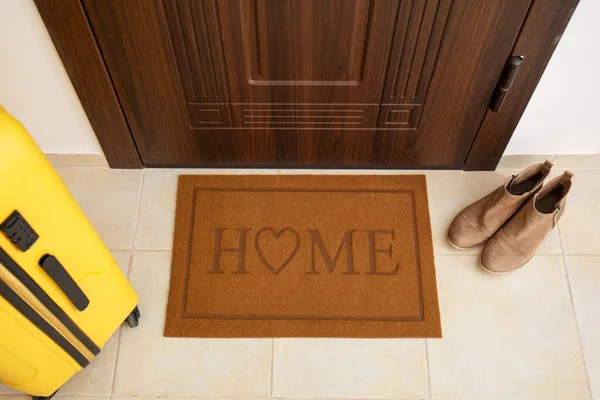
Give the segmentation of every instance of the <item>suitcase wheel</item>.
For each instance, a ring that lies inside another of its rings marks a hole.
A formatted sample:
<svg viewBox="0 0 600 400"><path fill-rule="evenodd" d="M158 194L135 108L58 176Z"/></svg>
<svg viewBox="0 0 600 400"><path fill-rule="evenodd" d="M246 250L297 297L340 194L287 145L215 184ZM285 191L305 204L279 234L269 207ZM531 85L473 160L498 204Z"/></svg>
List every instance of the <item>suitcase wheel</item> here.
<svg viewBox="0 0 600 400"><path fill-rule="evenodd" d="M51 395L47 397L41 396L31 396L32 400L49 400L53 398L57 392L56 392Z"/></svg>
<svg viewBox="0 0 600 400"><path fill-rule="evenodd" d="M140 312L138 307L136 306L126 319L125 322L132 328L136 328L139 324L139 320L141 316ZM37 399L32 399L35 400Z"/></svg>

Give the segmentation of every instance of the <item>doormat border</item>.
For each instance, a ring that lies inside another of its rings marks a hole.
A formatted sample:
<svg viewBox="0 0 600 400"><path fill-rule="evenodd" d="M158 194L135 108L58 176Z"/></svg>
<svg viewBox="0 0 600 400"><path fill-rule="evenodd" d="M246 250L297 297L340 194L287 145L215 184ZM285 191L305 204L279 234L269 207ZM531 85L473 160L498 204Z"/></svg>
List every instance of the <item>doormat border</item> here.
<svg viewBox="0 0 600 400"><path fill-rule="evenodd" d="M373 190L367 189L321 189L299 188L223 188L197 187L194 191L192 199L192 208L190 216L190 225L189 242L193 242L193 234L196 220L195 215L198 192L271 192L334 193L355 193L359 192L372 193L409 193L411 198L414 247L415 253L417 282L419 306L419 315L415 317L383 317L371 318L367 317L333 316L324 317L312 316L270 315L248 315L244 316L236 315L201 314L186 314L187 297L189 289L189 273L191 265L191 256L192 246L187 245L186 260L184 268L184 286L182 294L182 312L179 318L188 319L225 319L246 320L250 319L265 320L301 320L308 321L312 320L327 321L424 321L424 304L421 271L421 265L419 253L418 228L416 220L415 195L415 189L401 189L391 190L377 189Z"/></svg>

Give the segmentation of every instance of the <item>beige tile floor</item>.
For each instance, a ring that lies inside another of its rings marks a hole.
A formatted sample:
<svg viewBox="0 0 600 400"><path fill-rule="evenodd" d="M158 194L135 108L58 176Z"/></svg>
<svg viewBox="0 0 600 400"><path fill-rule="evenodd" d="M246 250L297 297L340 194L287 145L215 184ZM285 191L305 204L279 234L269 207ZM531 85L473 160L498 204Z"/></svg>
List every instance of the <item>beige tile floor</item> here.
<svg viewBox="0 0 600 400"><path fill-rule="evenodd" d="M59 397L98 400L140 398L267 399L514 399L600 399L600 157L556 156L556 174L569 167L575 174L574 185L565 216L540 249L537 256L525 268L505 276L493 276L480 270L475 252L459 253L447 245L445 234L450 220L461 208L501 184L506 176L543 156L504 158L497 172L429 171L427 177L444 339L379 340L317 339L179 339L162 337L168 286L177 175L182 173L215 174L266 174L331 173L393 174L410 172L388 171L170 170L120 171L100 167L62 167L58 170L140 294L143 319L138 329L121 328L91 366L64 386ZM0 385L0 400L26 398Z"/></svg>

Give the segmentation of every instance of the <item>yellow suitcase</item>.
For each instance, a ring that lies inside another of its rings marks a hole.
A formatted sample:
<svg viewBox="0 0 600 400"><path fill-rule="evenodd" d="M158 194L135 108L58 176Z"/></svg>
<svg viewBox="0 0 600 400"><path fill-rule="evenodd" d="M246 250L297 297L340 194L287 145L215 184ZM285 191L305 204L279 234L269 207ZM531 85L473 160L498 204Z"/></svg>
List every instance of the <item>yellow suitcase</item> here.
<svg viewBox="0 0 600 400"><path fill-rule="evenodd" d="M138 297L117 264L49 162L23 127L0 106L0 382L38 398L49 398L71 377L87 365L99 352L109 338L124 321L136 327L140 316L137 308Z"/></svg>

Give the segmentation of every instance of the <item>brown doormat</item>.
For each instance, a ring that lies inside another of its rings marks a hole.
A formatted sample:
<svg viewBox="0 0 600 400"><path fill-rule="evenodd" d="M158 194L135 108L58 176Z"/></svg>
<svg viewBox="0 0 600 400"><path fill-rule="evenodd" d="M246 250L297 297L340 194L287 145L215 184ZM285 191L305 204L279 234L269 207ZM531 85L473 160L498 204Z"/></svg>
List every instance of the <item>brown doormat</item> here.
<svg viewBox="0 0 600 400"><path fill-rule="evenodd" d="M181 176L179 180L170 291L164 336L189 337L340 337L364 338L441 337L441 332L425 176Z"/></svg>

